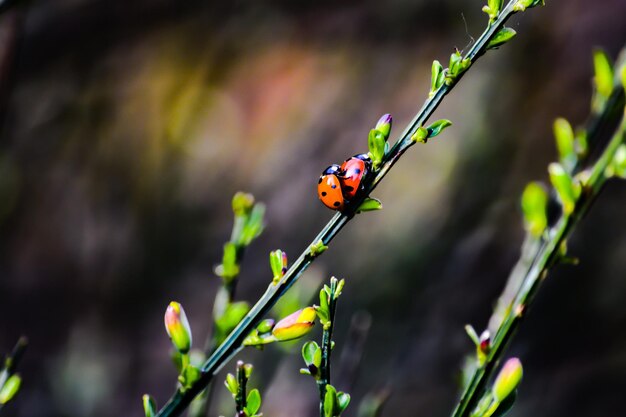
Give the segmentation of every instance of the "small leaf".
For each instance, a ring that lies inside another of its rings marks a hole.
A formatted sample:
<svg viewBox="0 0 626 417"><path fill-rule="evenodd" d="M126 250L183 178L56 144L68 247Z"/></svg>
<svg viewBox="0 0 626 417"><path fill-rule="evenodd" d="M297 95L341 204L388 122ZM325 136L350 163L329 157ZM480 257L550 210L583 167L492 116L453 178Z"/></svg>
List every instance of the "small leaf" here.
<svg viewBox="0 0 626 417"><path fill-rule="evenodd" d="M511 28L505 27L499 30L489 42L486 49L494 49L508 42L516 35L516 31Z"/></svg>
<svg viewBox="0 0 626 417"><path fill-rule="evenodd" d="M345 279L342 279L338 281L337 286L335 290L335 299L336 299L340 296L345 285Z"/></svg>
<svg viewBox="0 0 626 417"><path fill-rule="evenodd" d="M452 125L451 121L446 119L442 119L436 121L430 125L427 129L429 134L428 133L428 138L432 138L437 136L438 135L446 128Z"/></svg>
<svg viewBox="0 0 626 417"><path fill-rule="evenodd" d="M182 385L186 388L190 387L199 379L201 375L201 370L192 365L189 365L184 368L182 373L180 376Z"/></svg>
<svg viewBox="0 0 626 417"><path fill-rule="evenodd" d="M249 311L250 307L248 303L244 301L232 303L227 306L225 311L223 315L215 320L216 327L223 333L227 334L231 332Z"/></svg>
<svg viewBox="0 0 626 417"><path fill-rule="evenodd" d="M264 222L265 206L260 203L255 204L245 224L241 233L240 244L244 246L249 246L252 241L260 235L263 230L264 226Z"/></svg>
<svg viewBox="0 0 626 417"><path fill-rule="evenodd" d="M444 68L438 60L434 60L432 65L431 76L431 83L430 96L434 95L435 91L439 89L443 85L445 78Z"/></svg>
<svg viewBox="0 0 626 417"><path fill-rule="evenodd" d="M6 381L0 390L0 404L5 404L9 402L17 393L21 385L21 378L19 374L12 374Z"/></svg>
<svg viewBox="0 0 626 417"><path fill-rule="evenodd" d="M613 68L609 58L605 52L598 49L593 52L594 74L594 83L598 94L607 99L611 94L613 86Z"/></svg>
<svg viewBox="0 0 626 417"><path fill-rule="evenodd" d="M316 257L328 249L328 245L327 247L321 239L316 242L316 243L312 244L310 248L309 255L312 257Z"/></svg>
<svg viewBox="0 0 626 417"><path fill-rule="evenodd" d="M372 161L374 165L378 165L382 160L384 156L386 139L384 135L380 131L376 129L372 129L368 136L368 146Z"/></svg>
<svg viewBox="0 0 626 417"><path fill-rule="evenodd" d="M368 197L364 199L364 200L359 206L356 211L356 213L360 213L364 212L380 210L382 209L382 203L377 199Z"/></svg>
<svg viewBox="0 0 626 417"><path fill-rule="evenodd" d="M426 143L428 138L429 133L427 129L423 127L420 126L416 131L411 137L411 140L414 142Z"/></svg>
<svg viewBox="0 0 626 417"><path fill-rule="evenodd" d="M343 412L348 406L350 402L351 396L347 393L341 392L337 392L337 403L339 411L338 415L339 414L343 413Z"/></svg>
<svg viewBox="0 0 626 417"><path fill-rule="evenodd" d="M480 344L479 338L475 330L472 325L468 324L464 327L466 332L470 338L474 343L477 346L481 345Z"/></svg>
<svg viewBox="0 0 626 417"><path fill-rule="evenodd" d="M488 4L489 8L495 12L497 14L501 10L502 6L502 0L488 0Z"/></svg>
<svg viewBox="0 0 626 417"><path fill-rule="evenodd" d="M622 144L617 150L613 158L611 165L612 174L623 179L626 179L626 145Z"/></svg>
<svg viewBox="0 0 626 417"><path fill-rule="evenodd" d="M540 183L534 182L530 182L526 187L522 195L521 205L524 216L525 229L534 237L539 237L547 227L548 223L547 213L548 201L548 193Z"/></svg>
<svg viewBox="0 0 626 417"><path fill-rule="evenodd" d="M249 416L255 415L260 410L261 404L261 397L260 393L258 389L254 389L249 392L246 400L247 404L246 408L247 408Z"/></svg>
<svg viewBox="0 0 626 417"><path fill-rule="evenodd" d="M577 161L577 154L575 148L575 139L574 132L569 122L563 118L559 118L554 121L553 129L556 140L556 143L559 154L561 164L568 170L572 171Z"/></svg>
<svg viewBox="0 0 626 417"><path fill-rule="evenodd" d="M312 375L310 371L308 370L310 369L304 368L300 368L299 372L301 373L299 374L307 375L311 376Z"/></svg>
<svg viewBox="0 0 626 417"><path fill-rule="evenodd" d="M319 348L318 344L314 341L309 341L304 344L302 348L302 356L307 366L314 363L314 357L315 353Z"/></svg>
<svg viewBox="0 0 626 417"><path fill-rule="evenodd" d="M157 412L157 408L155 400L149 395L145 393L142 397L142 401L144 410L145 417L153 417L155 416Z"/></svg>
<svg viewBox="0 0 626 417"><path fill-rule="evenodd" d="M322 349L318 346L314 353L313 357L313 361L312 363L315 367L319 369L321 365L322 357Z"/></svg>
<svg viewBox="0 0 626 417"><path fill-rule="evenodd" d="M551 182L555 189L562 205L564 214L568 215L572 213L575 207L576 202L580 194L580 186L578 183L574 183L570 176L560 164L556 163L551 163L548 168Z"/></svg>
<svg viewBox="0 0 626 417"><path fill-rule="evenodd" d="M237 394L239 384L238 383L236 378L233 374L229 373L226 376L225 384L229 392L234 396Z"/></svg>
<svg viewBox="0 0 626 417"><path fill-rule="evenodd" d="M337 398L337 394L336 390L332 385L328 384L326 387L326 391L324 399L324 413L325 417L335 417L338 415Z"/></svg>

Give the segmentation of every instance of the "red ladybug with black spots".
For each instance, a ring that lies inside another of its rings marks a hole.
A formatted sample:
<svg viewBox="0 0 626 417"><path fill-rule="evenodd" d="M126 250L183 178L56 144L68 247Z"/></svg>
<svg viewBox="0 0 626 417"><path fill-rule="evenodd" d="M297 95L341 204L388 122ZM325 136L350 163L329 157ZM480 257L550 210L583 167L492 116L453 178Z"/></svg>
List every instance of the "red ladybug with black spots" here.
<svg viewBox="0 0 626 417"><path fill-rule="evenodd" d="M318 196L324 205L333 210L339 210L343 209L345 203L339 178L341 174L341 169L339 165L333 164L324 170L318 181Z"/></svg>
<svg viewBox="0 0 626 417"><path fill-rule="evenodd" d="M363 180L367 175L371 169L372 164L371 160L367 154L359 154L347 159L340 167L340 174L338 178L340 182L343 195L346 200L349 200L355 197L359 190L361 190L363 185Z"/></svg>

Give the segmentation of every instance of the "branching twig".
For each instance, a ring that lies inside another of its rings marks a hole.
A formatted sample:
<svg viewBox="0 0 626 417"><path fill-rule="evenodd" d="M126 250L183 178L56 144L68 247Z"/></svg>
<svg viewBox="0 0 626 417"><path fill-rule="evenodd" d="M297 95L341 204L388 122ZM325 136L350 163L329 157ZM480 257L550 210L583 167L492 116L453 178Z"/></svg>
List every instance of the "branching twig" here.
<svg viewBox="0 0 626 417"><path fill-rule="evenodd" d="M286 291L295 283L300 276L356 213L360 205L369 195L408 148L414 144L413 136L431 116L443 100L465 73L489 48L494 46L491 42L496 38L506 21L519 10L517 0L511 0L497 15L467 53L458 57L457 63L462 62L462 70L458 70L435 90L431 94L415 117L406 128L395 144L384 157L377 171L365 181L364 190L340 212L335 215L307 248L295 261L279 282L271 285L240 323L208 359L202 368L202 376L188 389L183 392L177 391L159 412L158 417L170 417L180 415L194 397L208 385L214 376L242 347L242 342Z"/></svg>
<svg viewBox="0 0 626 417"><path fill-rule="evenodd" d="M610 176L606 173L620 145L625 142L626 130L626 117L624 113L623 86L619 82L611 96L612 100L604 107L601 113L594 116L588 130L594 140L597 132L597 122L614 112L616 105L621 106L622 119L615 132L597 160L590 168L580 171L576 178L580 179L581 192L575 199L571 213L565 210L554 226L547 228L538 240L528 236L525 243L522 256L512 273L499 305L491 319L490 328L494 335L483 363L474 370L452 415L454 417L468 417L482 397L483 391L506 347L551 267L557 263L563 254L563 248L575 225L580 222Z"/></svg>

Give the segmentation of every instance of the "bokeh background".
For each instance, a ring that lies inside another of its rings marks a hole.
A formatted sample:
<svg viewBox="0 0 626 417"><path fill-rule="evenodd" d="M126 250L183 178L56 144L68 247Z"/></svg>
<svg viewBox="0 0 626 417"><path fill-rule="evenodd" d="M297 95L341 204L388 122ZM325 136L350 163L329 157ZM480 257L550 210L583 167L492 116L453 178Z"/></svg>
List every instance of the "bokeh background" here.
<svg viewBox="0 0 626 417"><path fill-rule="evenodd" d="M367 133L382 113L393 113L396 136L419 109L428 92L432 59L446 62L454 47L465 50L486 24L481 2L468 0L294 1L55 0L26 2L0 15L0 351L7 352L21 333L29 336L31 346L19 367L24 379L21 393L2 413L7 416L142 416L140 395L149 391L162 405L172 392L176 377L161 316L170 299L184 304L199 347L208 332L213 297L220 281L212 273L231 228L230 198L238 189L250 192L267 205L267 230L251 247L244 261L238 298L252 301L259 297L270 278L267 254L278 246L295 257L333 214L318 202L315 187L322 168L365 150ZM453 120L454 126L426 146L417 146L405 155L373 194L384 202L384 211L356 217L294 288L305 299L330 274L348 278L338 315L337 346L341 348L353 313L371 314L371 328L358 372L349 376L353 401L347 416L355 416L358 403L366 395L386 388L392 392L382 416L448 416L458 395L459 369L472 346L462 328L468 322L482 329L517 257L523 237L518 198L527 181L547 178L546 165L556 157L550 126L558 115L582 125L590 105L593 47L602 47L614 58L626 40L626 1L550 0L545 8L534 9L511 20L519 35L506 47L479 60L434 116ZM571 252L583 260L578 267L559 267L546 283L509 351L524 360L526 373L513 416L564 416L621 415L626 403L626 185L610 184L570 242ZM267 417L315 416L316 386L299 372L298 344L289 353L277 348L243 354L258 366L252 384L262 388ZM234 414L226 391L219 382L211 416Z"/></svg>

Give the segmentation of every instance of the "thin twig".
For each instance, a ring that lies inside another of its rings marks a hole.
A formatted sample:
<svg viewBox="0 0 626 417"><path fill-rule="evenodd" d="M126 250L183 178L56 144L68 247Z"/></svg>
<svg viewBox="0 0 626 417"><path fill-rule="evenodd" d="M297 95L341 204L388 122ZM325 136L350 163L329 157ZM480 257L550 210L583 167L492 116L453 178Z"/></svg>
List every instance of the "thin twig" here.
<svg viewBox="0 0 626 417"><path fill-rule="evenodd" d="M320 396L320 417L325 417L324 406L327 385L331 384L331 365L332 343L332 337L337 300L336 295L337 281L333 278L331 281L328 305L329 318L328 324L324 326L323 331L321 349L322 351L320 369L320 377L317 383Z"/></svg>
<svg viewBox="0 0 626 417"><path fill-rule="evenodd" d="M510 304L503 313L493 339L490 351L484 365L476 368L463 393L459 402L452 415L454 417L467 417L477 404L481 397L484 389L505 349L533 300L548 271L558 260L562 246L571 234L576 224L580 222L601 190L607 180L606 171L620 145L625 142L626 130L626 117L623 117L620 124L598 160L588 171L588 177L583 184L583 191L576 201L574 211L570 214L563 214L553 227L546 231L544 239L540 244L531 246L537 251L533 257L527 254L521 263L529 268L521 281L514 275L511 278L519 282L519 287ZM519 273L520 269L515 269L513 274ZM613 111L608 106L605 111ZM624 110L622 103L622 115Z"/></svg>
<svg viewBox="0 0 626 417"><path fill-rule="evenodd" d="M461 72L451 84L444 83L426 101L417 114L385 157L381 166L374 176L366 180L364 191L355 199L347 205L343 211L336 213L313 241L295 261L278 284L271 284L259 300L231 333L202 366L202 376L188 389L184 393L178 390L157 414L158 417L171 417L180 415L194 397L206 387L218 371L238 352L242 349L242 343L245 338L283 295L297 280L317 256L310 253L310 247L320 242L327 245L352 218L361 203L371 193L406 150L414 144L411 137L431 116L445 97L468 70L487 49L489 43L512 15L516 13L513 9L516 0L511 0L494 21L487 28L463 57L468 62L466 72Z"/></svg>

